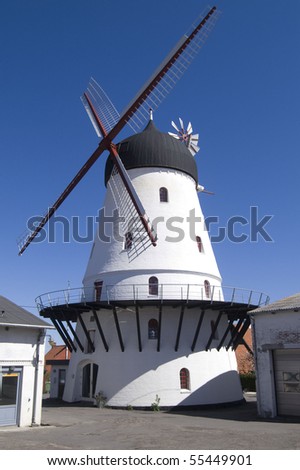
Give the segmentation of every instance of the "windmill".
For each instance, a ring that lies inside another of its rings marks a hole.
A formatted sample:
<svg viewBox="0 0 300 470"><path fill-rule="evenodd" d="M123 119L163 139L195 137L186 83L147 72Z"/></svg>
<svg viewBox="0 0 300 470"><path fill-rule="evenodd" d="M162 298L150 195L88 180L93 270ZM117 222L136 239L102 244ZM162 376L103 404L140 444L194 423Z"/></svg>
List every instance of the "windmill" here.
<svg viewBox="0 0 300 470"><path fill-rule="evenodd" d="M156 396L160 398L161 406L165 408L240 403L243 398L240 381L237 373L234 349L239 343L250 323L249 312L257 295L251 291L246 302L240 302L245 293L235 288L224 288L198 196L197 190L204 191L203 187L198 185L198 172L194 152L199 148L190 123L185 131L182 119L176 127L176 139L156 128L149 108L156 109L182 75L204 42L218 16L214 6L180 42L120 116L96 80L92 78L81 100L101 141L98 147L46 215L38 227L30 234L21 248L21 254L45 223L82 178L105 149L110 152L105 168L106 189L103 205L103 214L111 214L116 210L127 219L121 237L116 237L113 224L109 223L104 238L101 234L105 216L100 217L81 287L42 294L36 300L40 315L51 320L72 354L67 373L63 400L71 402L81 400L93 401L96 394L105 394L108 406L121 407L149 408ZM112 142L126 123L137 133L127 137L116 145ZM160 221L158 243L155 227ZM157 243L155 250L145 249ZM264 299L260 293L258 304ZM153 218L151 223L147 214Z"/></svg>
<svg viewBox="0 0 300 470"><path fill-rule="evenodd" d="M126 213L135 214L136 223L154 247L157 241L157 236L138 195L118 154L117 148L113 141L126 124L136 131L142 126L149 115L149 109L156 109L181 77L205 42L210 32L213 28L220 14L214 6L204 13L201 18L188 34L184 35L177 45L166 58L155 73L151 76L142 89L130 103L120 116L104 92L94 79L90 81L88 89L83 95L82 100L98 136L102 138L97 148L78 172L56 201L49 209L37 226L18 241L20 256L35 238L44 226L105 150L109 151L114 162L115 190L116 195L121 187L122 195L126 194L126 200L124 209Z"/></svg>
<svg viewBox="0 0 300 470"><path fill-rule="evenodd" d="M186 129L184 128L183 119L179 118L180 127L178 127L173 120L171 124L177 132L176 134L172 132L168 132L169 135L182 142L189 150L194 157L200 149L199 145L198 147L199 134L193 134L193 129L190 121ZM206 190L204 186L197 184L197 191L205 193L205 194L214 195L214 193Z"/></svg>

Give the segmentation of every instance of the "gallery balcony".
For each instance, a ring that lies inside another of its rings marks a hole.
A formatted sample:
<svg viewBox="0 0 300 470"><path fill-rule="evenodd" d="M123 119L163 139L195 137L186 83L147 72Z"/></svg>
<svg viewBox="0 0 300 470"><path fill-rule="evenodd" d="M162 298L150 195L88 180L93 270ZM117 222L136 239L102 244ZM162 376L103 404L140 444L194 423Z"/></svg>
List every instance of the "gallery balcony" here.
<svg viewBox="0 0 300 470"><path fill-rule="evenodd" d="M121 350L125 351L125 347L120 326L123 310L135 311L138 350L142 352L140 317L143 307L150 306L157 309L159 330L157 341L157 351L160 351L161 337L161 328L164 309L170 307L179 307L177 332L174 341L175 352L178 348L184 316L193 312L197 320L197 325L191 341L191 351L195 349L204 316L206 311L216 311L215 329L225 315L228 325L218 345L218 351L225 343L227 348L231 347L236 348L243 338L250 324L250 319L248 312L259 306L268 304L269 298L266 294L252 290L223 286L217 286L194 284L159 284L153 289L149 289L149 284L128 284L116 286L108 285L91 287L69 288L64 290L49 292L37 297L36 302L39 312L43 317L50 318L65 343L71 351L76 351L78 346L83 352L84 348L77 335L73 323L78 321L81 325L87 340L93 351L93 343L89 335L84 313L90 312L95 319L105 350L109 351L109 345L101 325L101 311L111 310L112 312ZM205 349L208 350L214 337L214 330L207 339Z"/></svg>
<svg viewBox="0 0 300 470"><path fill-rule="evenodd" d="M36 298L37 307L40 313L46 310L65 306L65 308L79 306L87 306L91 304L95 307L99 304L99 307L108 307L120 304L121 306L138 303L140 304L157 303L162 303L175 304L179 302L192 303L197 303L214 306L222 304L233 307L238 304L242 304L248 307L256 307L268 304L269 300L269 296L261 292L239 288L224 286L209 286L209 291L205 285L195 284L158 284L156 292L149 292L149 284L127 284L118 286L108 285L103 287L100 294L94 287L88 287L70 288L46 293L41 295Z"/></svg>

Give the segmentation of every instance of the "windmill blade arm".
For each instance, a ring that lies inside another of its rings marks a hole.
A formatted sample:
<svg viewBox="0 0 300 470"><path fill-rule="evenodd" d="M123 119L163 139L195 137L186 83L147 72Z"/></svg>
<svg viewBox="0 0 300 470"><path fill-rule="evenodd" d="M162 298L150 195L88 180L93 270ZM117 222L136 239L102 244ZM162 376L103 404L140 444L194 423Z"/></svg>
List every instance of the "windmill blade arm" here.
<svg viewBox="0 0 300 470"><path fill-rule="evenodd" d="M99 137L104 136L104 135L101 129L102 125L107 133L116 125L119 120L120 116L117 110L101 86L97 82L92 76L91 78L86 91L81 98L83 104L89 117L96 132ZM99 120L103 124L99 127Z"/></svg>
<svg viewBox="0 0 300 470"><path fill-rule="evenodd" d="M81 168L63 192L55 202L48 210L46 214L42 219L35 229L26 236L20 244L19 249L19 255L21 255L38 234L56 211L68 196L89 170L103 152L107 147L106 139L103 139L95 151L87 161Z"/></svg>
<svg viewBox="0 0 300 470"><path fill-rule="evenodd" d="M99 138L103 137L99 128L93 112L89 105L88 101L86 98L85 93L81 98L81 100L86 111L94 128L96 133Z"/></svg>
<svg viewBox="0 0 300 470"><path fill-rule="evenodd" d="M115 145L111 143L111 154L120 176L127 191L139 217L150 240L153 246L156 246L157 236L153 228L150 223L142 203L132 183L120 157L117 152Z"/></svg>
<svg viewBox="0 0 300 470"><path fill-rule="evenodd" d="M124 121L130 125L134 131L139 130L149 115L149 108L157 108L163 99L164 99L184 73L207 38L208 34L213 27L219 15L216 11L216 7L212 7L208 12L192 30L190 34L183 37L163 62L154 74L146 83L125 110L121 116L120 121Z"/></svg>

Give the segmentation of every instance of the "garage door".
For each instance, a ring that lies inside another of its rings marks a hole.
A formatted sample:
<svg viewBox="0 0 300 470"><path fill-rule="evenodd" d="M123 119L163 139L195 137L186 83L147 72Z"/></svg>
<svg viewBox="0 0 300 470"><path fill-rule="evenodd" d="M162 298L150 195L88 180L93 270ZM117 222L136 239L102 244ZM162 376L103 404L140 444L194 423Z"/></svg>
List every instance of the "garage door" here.
<svg viewBox="0 0 300 470"><path fill-rule="evenodd" d="M278 415L291 415L300 416L300 349L279 349L274 351L274 362L275 380L277 404L277 411Z"/></svg>

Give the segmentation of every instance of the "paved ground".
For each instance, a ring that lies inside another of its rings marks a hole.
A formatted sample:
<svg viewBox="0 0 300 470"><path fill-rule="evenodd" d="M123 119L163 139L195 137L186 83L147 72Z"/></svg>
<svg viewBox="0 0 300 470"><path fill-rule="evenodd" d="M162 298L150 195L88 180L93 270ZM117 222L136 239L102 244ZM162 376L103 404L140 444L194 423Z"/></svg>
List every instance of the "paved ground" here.
<svg viewBox="0 0 300 470"><path fill-rule="evenodd" d="M300 418L280 418L273 420L263 420L257 417L255 397L248 395L246 404L234 407L200 411L172 412L135 411L102 409L84 406L84 404L68 405L48 400L44 400L42 426L30 428L0 427L0 449L46 449L51 450L60 449L64 450L73 449L124 449L128 450L139 449L209 449L300 449Z"/></svg>

